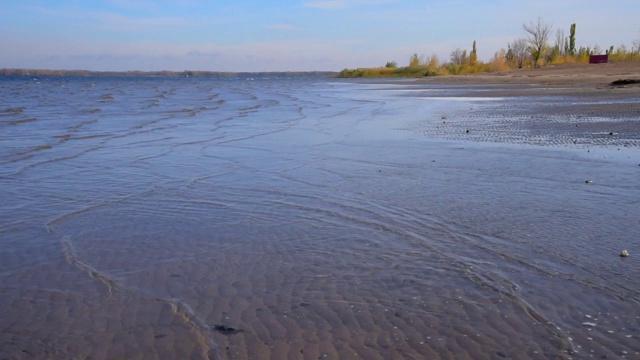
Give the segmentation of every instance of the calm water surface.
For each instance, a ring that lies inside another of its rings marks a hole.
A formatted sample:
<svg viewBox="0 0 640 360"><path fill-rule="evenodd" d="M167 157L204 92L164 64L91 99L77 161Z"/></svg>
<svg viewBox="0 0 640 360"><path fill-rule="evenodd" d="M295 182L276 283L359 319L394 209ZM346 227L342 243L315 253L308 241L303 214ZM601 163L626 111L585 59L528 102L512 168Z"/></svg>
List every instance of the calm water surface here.
<svg viewBox="0 0 640 360"><path fill-rule="evenodd" d="M499 117L493 110L535 105L534 100L417 98L389 86L310 79L22 79L0 79L0 357L4 359L81 358L344 359L433 358L454 359L640 357L640 171L637 146L624 148L624 156L609 156L617 151L602 144L570 146L531 146L526 134L492 133L491 143L442 136L441 123L475 108ZM620 250L629 249L631 258L619 258Z"/></svg>

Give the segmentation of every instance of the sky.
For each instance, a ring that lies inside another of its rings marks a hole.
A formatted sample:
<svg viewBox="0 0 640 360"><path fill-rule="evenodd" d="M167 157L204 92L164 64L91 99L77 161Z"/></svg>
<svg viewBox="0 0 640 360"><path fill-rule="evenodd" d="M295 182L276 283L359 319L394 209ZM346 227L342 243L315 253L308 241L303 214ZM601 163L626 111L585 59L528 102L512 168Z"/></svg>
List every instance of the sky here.
<svg viewBox="0 0 640 360"><path fill-rule="evenodd" d="M488 61L498 51L516 38L525 36L522 25L540 19L553 26L550 42L554 42L557 29L563 29L567 37L571 23L576 23L577 47L598 45L603 49L623 44L630 49L640 38L640 1L636 0L421 0L230 0L0 0L0 68L61 69L79 69L103 71L207 70L212 71L337 71L347 68L384 66L389 60L406 67L412 54L428 57L434 54L442 61L448 61L451 52L457 48L470 50L473 42L477 42L478 59Z"/></svg>

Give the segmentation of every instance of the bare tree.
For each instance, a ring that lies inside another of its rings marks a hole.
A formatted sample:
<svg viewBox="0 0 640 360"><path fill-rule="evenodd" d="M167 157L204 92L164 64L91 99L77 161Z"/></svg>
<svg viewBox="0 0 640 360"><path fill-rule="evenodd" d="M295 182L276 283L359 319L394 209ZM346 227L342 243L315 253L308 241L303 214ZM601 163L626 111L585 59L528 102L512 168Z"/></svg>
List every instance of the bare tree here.
<svg viewBox="0 0 640 360"><path fill-rule="evenodd" d="M551 29L551 25L547 24L540 18L538 18L537 23L523 24L523 28L527 34L527 39L531 47L531 52L534 62L534 66L538 67L538 61L543 54L543 50L547 44L547 43Z"/></svg>
<svg viewBox="0 0 640 360"><path fill-rule="evenodd" d="M564 55L564 45L566 41L565 34L563 29L557 29L555 43L555 47L553 48L557 49L558 53Z"/></svg>
<svg viewBox="0 0 640 360"><path fill-rule="evenodd" d="M592 52L593 55L598 55L602 53L602 51L601 47L597 44L596 44L593 49Z"/></svg>
<svg viewBox="0 0 640 360"><path fill-rule="evenodd" d="M451 52L450 57L451 63L457 65L462 65L465 59L466 55L466 51L463 52L460 48L456 48L455 50Z"/></svg>
<svg viewBox="0 0 640 360"><path fill-rule="evenodd" d="M524 38L519 38L510 43L509 46L514 60L518 68L522 68L525 59L526 59L529 52L528 44L528 40Z"/></svg>

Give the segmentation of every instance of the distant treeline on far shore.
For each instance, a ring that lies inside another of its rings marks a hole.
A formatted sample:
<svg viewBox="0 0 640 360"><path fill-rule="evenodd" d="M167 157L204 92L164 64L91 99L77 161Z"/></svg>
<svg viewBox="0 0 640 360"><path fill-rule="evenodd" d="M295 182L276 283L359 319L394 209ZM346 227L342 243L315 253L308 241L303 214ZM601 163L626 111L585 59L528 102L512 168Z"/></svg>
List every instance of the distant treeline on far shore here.
<svg viewBox="0 0 640 360"><path fill-rule="evenodd" d="M85 77L171 77L180 78L199 77L222 78L272 78L309 77L331 77L336 75L336 72L323 71L295 72L228 72L206 71L179 71L181 72L162 70L164 71L100 71L78 70L61 70L39 69L20 69L16 68L10 69L4 68L0 70L0 76L52 76Z"/></svg>

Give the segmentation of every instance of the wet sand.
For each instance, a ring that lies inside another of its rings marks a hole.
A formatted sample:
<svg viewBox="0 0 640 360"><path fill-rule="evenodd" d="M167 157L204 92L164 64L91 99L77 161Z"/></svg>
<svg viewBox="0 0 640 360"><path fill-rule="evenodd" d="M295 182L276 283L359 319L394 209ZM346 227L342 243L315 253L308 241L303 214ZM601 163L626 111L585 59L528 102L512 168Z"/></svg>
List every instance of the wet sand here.
<svg viewBox="0 0 640 360"><path fill-rule="evenodd" d="M431 136L457 140L488 141L510 143L525 143L541 145L576 145L581 146L604 145L629 147L637 146L640 134L640 83L618 86L609 84L620 79L640 79L640 62L609 64L578 64L551 66L537 69L525 69L499 73L446 76L421 79L411 83L410 87L417 90L409 96L427 97L460 97L484 99L492 98L503 99L498 106L492 106L491 102L480 103L465 109L441 113L441 122L417 122L409 126L412 130ZM428 89L437 88L436 92L419 92L421 87ZM511 105L517 98L518 104Z"/></svg>

